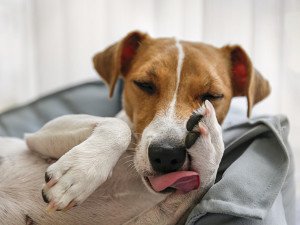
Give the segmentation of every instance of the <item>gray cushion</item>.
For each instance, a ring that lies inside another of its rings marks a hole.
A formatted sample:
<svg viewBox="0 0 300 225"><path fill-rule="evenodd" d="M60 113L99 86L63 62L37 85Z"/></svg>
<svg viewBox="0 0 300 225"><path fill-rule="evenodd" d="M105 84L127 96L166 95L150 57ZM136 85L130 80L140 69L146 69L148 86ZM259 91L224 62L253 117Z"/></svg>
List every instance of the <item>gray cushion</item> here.
<svg viewBox="0 0 300 225"><path fill-rule="evenodd" d="M41 128L45 123L54 118L67 114L87 114L99 116L114 116L121 108L121 90L122 82L118 82L113 99L108 99L108 89L104 83L100 81L96 81L94 82L89 82L62 90L41 98L31 103L13 109L0 114L0 136L7 136L20 137L22 138L24 133L34 132Z"/></svg>

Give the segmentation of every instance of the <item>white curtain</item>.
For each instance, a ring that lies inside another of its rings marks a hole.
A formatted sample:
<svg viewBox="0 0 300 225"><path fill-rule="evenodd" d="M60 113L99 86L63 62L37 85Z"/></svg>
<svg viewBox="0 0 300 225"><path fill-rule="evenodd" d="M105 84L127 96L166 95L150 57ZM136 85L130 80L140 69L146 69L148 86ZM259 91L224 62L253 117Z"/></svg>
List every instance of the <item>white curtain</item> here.
<svg viewBox="0 0 300 225"><path fill-rule="evenodd" d="M0 0L0 111L35 98L42 94L48 93L59 88L98 77L93 68L91 61L93 54L120 39L130 31L138 29L147 32L153 37L168 36L194 41L202 41L218 46L229 44L239 44L243 46L251 57L257 69L272 83L272 93L269 98L255 108L255 113L266 113L273 114L282 113L287 114L291 122L291 129L290 140L298 162L300 165L300 121L299 117L300 103L300 0L294 0L123 0ZM300 189L300 173L298 168L297 175L298 185ZM237 100L244 102L238 105L245 106L244 100Z"/></svg>

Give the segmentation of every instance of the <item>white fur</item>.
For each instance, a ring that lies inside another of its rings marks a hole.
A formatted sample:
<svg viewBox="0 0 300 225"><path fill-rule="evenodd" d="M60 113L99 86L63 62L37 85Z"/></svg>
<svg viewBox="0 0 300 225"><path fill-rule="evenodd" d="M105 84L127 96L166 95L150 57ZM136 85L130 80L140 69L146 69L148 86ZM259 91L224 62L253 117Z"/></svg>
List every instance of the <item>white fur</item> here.
<svg viewBox="0 0 300 225"><path fill-rule="evenodd" d="M177 140L179 144L184 141L185 136L186 132L185 125L185 121L176 120L175 117L160 115L161 114L156 115L152 122L145 128L143 133L135 155L135 165L138 171L142 171L153 172L148 157L148 148L151 143L161 143L168 138L172 140Z"/></svg>
<svg viewBox="0 0 300 225"><path fill-rule="evenodd" d="M133 153L132 151L126 151L120 158L115 167L111 178L101 185L101 188L96 189L83 203L73 208L67 212L57 212L49 215L46 210L47 204L43 201L41 193L42 186L45 182L44 175L49 165L46 160L40 157L41 155L29 150L24 141L16 138L0 138L0 224L8 224L21 225L25 224L60 225L72 224L77 225L85 224L94 225L121 224L162 200L161 196L155 196L147 191L141 180L135 170L131 167L130 163ZM88 187L94 180L82 181L74 175L76 181L84 183L81 192ZM5 149L18 154L2 154ZM100 172L95 171L95 176L101 176ZM78 171L79 175L85 171ZM89 168L90 164L85 165Z"/></svg>
<svg viewBox="0 0 300 225"><path fill-rule="evenodd" d="M175 107L177 96L178 89L180 82L182 66L184 61L184 56L185 56L182 45L178 39L174 40L176 41L175 45L178 50L177 64L176 77L177 78L176 83L176 88L174 93L173 98L169 106L168 112L165 114L168 116L174 116L175 112Z"/></svg>
<svg viewBox="0 0 300 225"><path fill-rule="evenodd" d="M64 208L73 200L79 204L83 202L98 187L107 180L120 157L127 149L131 140L131 132L126 123L116 118L104 118L85 115L70 115L56 119L45 125L41 131L36 134L27 135L27 142L30 147L36 150L52 148L52 152L54 151L67 152L55 163L50 166L47 170L48 176L58 181L47 193L47 196L56 203L59 208ZM41 143L48 147L39 148ZM57 140L61 144L56 148ZM48 138L43 140L46 134ZM60 140L60 137L63 137L64 141ZM50 144L45 145L46 141ZM73 148L69 151L71 145ZM76 136L77 140L73 140ZM54 145L49 143L55 143Z"/></svg>

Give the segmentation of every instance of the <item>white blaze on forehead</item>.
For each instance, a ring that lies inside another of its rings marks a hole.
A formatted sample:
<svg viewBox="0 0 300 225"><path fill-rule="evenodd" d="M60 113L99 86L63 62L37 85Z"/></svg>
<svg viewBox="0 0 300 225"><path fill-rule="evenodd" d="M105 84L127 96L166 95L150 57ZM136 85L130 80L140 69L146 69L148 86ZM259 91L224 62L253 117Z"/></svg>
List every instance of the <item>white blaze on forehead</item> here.
<svg viewBox="0 0 300 225"><path fill-rule="evenodd" d="M166 139L176 140L180 143L183 139L186 131L184 121L176 120L175 111L175 107L178 89L179 88L181 72L184 59L184 53L183 48L179 41L175 39L175 46L178 51L177 63L176 78L176 88L172 100L168 106L167 110L159 111L149 125L143 131L141 140L139 145L139 149L136 153L136 158L135 163L137 168L142 168L150 170L151 167L148 158L148 148L151 143L159 143Z"/></svg>
<svg viewBox="0 0 300 225"><path fill-rule="evenodd" d="M177 95L179 85L180 81L180 77L183 63L184 57L185 56L182 45L181 44L177 38L176 40L176 44L175 44L178 50L178 55L177 68L176 73L177 77L176 84L176 88L174 93L173 98L171 102L168 111L167 109L167 114L172 117L173 115L174 117L175 110L175 106Z"/></svg>

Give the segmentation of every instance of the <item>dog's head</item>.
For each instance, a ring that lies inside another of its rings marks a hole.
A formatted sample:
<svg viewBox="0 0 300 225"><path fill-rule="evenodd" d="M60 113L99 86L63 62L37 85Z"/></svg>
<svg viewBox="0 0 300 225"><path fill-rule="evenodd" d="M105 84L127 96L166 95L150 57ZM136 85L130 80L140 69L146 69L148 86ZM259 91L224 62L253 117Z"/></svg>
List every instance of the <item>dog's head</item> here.
<svg viewBox="0 0 300 225"><path fill-rule="evenodd" d="M243 49L239 46L226 46L222 48L216 48L206 44L181 41L170 38L153 39L146 34L138 32L132 32L119 42L111 46L94 57L94 64L97 71L110 88L110 96L112 96L118 76L124 78L123 103L124 110L132 123L132 129L138 141L135 157L135 165L137 170L143 177L187 169L190 160L187 156L184 143L186 135L186 124L192 112L200 107L205 100L209 100L214 107L218 121L221 125L229 109L231 99L236 96L246 96L248 100L248 116L250 115L253 105L265 98L270 92L269 84L252 65L251 61ZM168 165L156 166L154 160L158 160ZM153 152L161 155L157 157L152 157Z"/></svg>

